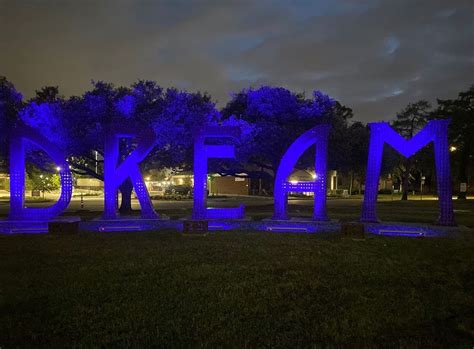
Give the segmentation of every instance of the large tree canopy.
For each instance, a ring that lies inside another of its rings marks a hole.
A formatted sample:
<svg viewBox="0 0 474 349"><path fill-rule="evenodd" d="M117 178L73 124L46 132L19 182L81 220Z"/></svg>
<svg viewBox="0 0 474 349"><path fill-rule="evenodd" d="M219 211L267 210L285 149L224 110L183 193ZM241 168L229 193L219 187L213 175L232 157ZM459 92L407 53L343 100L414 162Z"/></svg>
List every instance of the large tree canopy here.
<svg viewBox="0 0 474 349"><path fill-rule="evenodd" d="M18 115L23 106L22 95L18 92L16 90L13 84L4 77L0 75L0 153L0 169L5 170L7 166L9 134L8 130L14 125L18 118Z"/></svg>
<svg viewBox="0 0 474 349"><path fill-rule="evenodd" d="M454 159L457 165L457 175L459 182L464 183L468 182L468 168L473 164L474 148L474 84L468 90L460 93L457 99L438 100L438 107L432 114L432 118L446 118L451 119L449 134ZM459 199L466 199L467 192L459 192Z"/></svg>
<svg viewBox="0 0 474 349"><path fill-rule="evenodd" d="M244 159L255 169L260 169L260 173L268 173L274 177L281 158L290 145L304 132L320 123L330 122L334 114L335 101L328 96L318 91L314 91L311 99L307 99L301 94L297 94L280 87L271 87L266 86L256 89L245 89L234 95L232 99L221 112L225 123L242 125L249 132L244 132L245 139L241 143L246 147L240 152Z"/></svg>
<svg viewBox="0 0 474 349"><path fill-rule="evenodd" d="M421 100L415 103L410 103L397 114L395 119L392 124L393 128L400 134L407 139L411 139L415 134L425 126L429 119L431 109L431 105L426 100ZM399 177L402 187L402 200L407 200L409 188L412 183L412 180L416 179L421 180L422 171L424 166L422 164L427 158L427 149L424 149L408 159L398 153L398 163L394 169L394 174Z"/></svg>
<svg viewBox="0 0 474 349"><path fill-rule="evenodd" d="M266 178L271 183L283 155L291 144L303 133L318 124L327 123L331 125L328 167L350 175L351 179L359 177L359 184L363 179L366 164L369 133L367 127L361 123L352 121L353 111L320 91L315 91L308 97L281 87L266 86L244 89L234 95L227 105L219 112L208 94L161 87L155 82L140 80L128 87L117 87L112 84L100 81L92 83L91 89L80 96L63 97L57 86L46 86L37 91L35 96L26 102L6 78L0 76L0 129L7 130L18 122L22 122L38 130L65 152L73 173L103 179L103 164L104 138L109 128L120 123L135 124L139 128L151 128L156 134L156 146L141 166L145 170L170 168L188 170L192 169L194 132L209 125L237 126L241 129L241 137L236 144L236 160L210 160L210 168L220 174ZM474 118L473 114L474 86L467 91L460 93L458 98L453 100L439 100L437 110L430 115L430 105L425 101L410 104L399 113L393 125L404 137L411 138L432 116L451 118L450 143L457 151L453 153L457 166L458 180L466 181L470 161L474 152ZM409 161L383 161L390 173L399 173L406 192L410 180L430 166L429 160L425 164L423 152ZM42 169L52 169L45 155L30 148L29 159ZM5 168L8 158L8 132L2 132L0 139L0 162ZM304 169L314 166L314 153L311 149L302 156L296 167ZM123 139L120 143L121 158L125 158L136 145L135 139ZM130 203L131 183L127 182L120 188L125 199Z"/></svg>
<svg viewBox="0 0 474 349"><path fill-rule="evenodd" d="M60 96L57 87L46 87L40 90L19 113L21 121L30 126L39 130L66 153L73 173L91 176L103 180L102 160L106 131L110 128L124 123L137 125L138 128L152 128L156 134L156 145L148 160L142 166L160 169L166 167L188 167L192 162L192 152L193 130L219 122L219 114L209 96L201 93L191 93L170 88L165 91L153 81L138 81L129 88L115 87L111 84L102 82L93 82L93 88L82 96L65 99ZM123 139L120 143L120 150L122 159L135 147L135 139ZM121 187L122 199L130 210L131 183L128 181Z"/></svg>

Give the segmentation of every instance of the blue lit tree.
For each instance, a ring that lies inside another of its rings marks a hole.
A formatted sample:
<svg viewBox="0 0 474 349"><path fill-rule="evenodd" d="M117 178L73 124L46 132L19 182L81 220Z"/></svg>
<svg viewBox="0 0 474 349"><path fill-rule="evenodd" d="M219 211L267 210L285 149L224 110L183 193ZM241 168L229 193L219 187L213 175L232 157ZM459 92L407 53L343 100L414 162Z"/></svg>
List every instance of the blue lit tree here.
<svg viewBox="0 0 474 349"><path fill-rule="evenodd" d="M153 128L157 134L156 147L143 164L143 168L160 169L166 167L189 168L192 161L193 130L218 120L219 115L209 96L199 93L191 93L174 89L164 90L152 81L139 81L129 88L115 87L111 84L102 82L93 82L93 88L80 96L67 99L62 98L55 87L46 87L38 91L36 95L20 113L23 122L39 130L55 143L66 153L73 173L90 176L103 181L103 159L105 133L108 128L126 121L144 128ZM127 180L120 187L122 198L120 212L125 213L131 212L131 195L133 188L131 181ZM120 143L120 152L122 160L135 148L134 139L123 139Z"/></svg>
<svg viewBox="0 0 474 349"><path fill-rule="evenodd" d="M162 98L162 102L158 110L154 111L154 117L151 121L151 125L158 136L155 150L151 155L151 163L154 168L179 168L183 170L187 170L191 169L193 156L193 149L194 135L201 127L219 124L220 116L210 96L199 92L192 93L171 88L164 91Z"/></svg>
<svg viewBox="0 0 474 349"><path fill-rule="evenodd" d="M264 86L258 89L245 89L232 96L232 100L223 108L222 115L225 123L241 123L248 132L243 147L237 150L243 160L242 163L249 163L244 172L258 176L272 179L275 175L281 158L291 143L305 131L320 123L332 123L335 113L336 102L326 95L318 91L314 91L311 98L307 98L303 95L294 93L284 88ZM314 165L314 158L307 156L303 156L300 165L306 168ZM229 169L228 174L237 171Z"/></svg>
<svg viewBox="0 0 474 349"><path fill-rule="evenodd" d="M16 90L13 84L4 77L0 75L0 131L1 129L0 138L0 167L2 170L6 170L8 159L8 150L9 134L8 130L17 122L19 112L23 106L22 95L18 92Z"/></svg>

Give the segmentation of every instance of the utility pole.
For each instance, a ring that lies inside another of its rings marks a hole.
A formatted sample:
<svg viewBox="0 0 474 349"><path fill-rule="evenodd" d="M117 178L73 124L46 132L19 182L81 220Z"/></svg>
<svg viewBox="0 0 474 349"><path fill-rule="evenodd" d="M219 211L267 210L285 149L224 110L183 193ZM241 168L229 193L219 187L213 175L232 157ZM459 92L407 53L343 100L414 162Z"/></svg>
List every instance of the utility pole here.
<svg viewBox="0 0 474 349"><path fill-rule="evenodd" d="M421 172L420 189L420 200L423 200L423 190L424 180L425 182L426 177L422 175L422 174Z"/></svg>

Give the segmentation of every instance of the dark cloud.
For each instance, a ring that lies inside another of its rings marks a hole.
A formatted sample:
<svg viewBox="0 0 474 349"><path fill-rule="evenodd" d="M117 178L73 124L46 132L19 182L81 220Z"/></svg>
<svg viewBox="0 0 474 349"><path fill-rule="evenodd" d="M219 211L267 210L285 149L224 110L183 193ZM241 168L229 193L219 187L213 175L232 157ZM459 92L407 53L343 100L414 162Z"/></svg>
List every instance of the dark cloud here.
<svg viewBox="0 0 474 349"><path fill-rule="evenodd" d="M273 84L308 93L314 89L320 89L353 108L358 119L366 121L390 118L409 102L423 98L435 103L435 97L450 98L474 83L474 6L472 1L403 0L391 1L322 0L308 1L277 0L151 1L90 0L68 1L0 0L0 75L6 75L27 97L43 85L59 85L64 95L79 94L90 87L90 79L111 81L118 85L128 85L138 79L154 79L164 86L175 86L192 90L207 90L222 106L229 98L229 94L245 87Z"/></svg>

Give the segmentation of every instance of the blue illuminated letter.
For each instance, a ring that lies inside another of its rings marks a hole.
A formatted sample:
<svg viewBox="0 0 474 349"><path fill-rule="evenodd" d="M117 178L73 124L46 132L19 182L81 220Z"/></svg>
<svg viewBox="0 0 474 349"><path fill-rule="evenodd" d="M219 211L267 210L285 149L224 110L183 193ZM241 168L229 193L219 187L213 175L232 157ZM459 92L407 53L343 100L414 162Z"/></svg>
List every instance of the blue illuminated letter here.
<svg viewBox="0 0 474 349"><path fill-rule="evenodd" d="M67 207L70 201L72 194L72 175L64 156L59 149L32 128L22 125L15 128L12 133L10 144L10 219L15 220L49 220L61 214ZM44 208L29 208L25 207L25 145L27 141L36 145L48 154L58 167L60 179L61 192L58 200L54 205Z"/></svg>
<svg viewBox="0 0 474 349"><path fill-rule="evenodd" d="M407 158L411 156L430 142L434 143L437 184L440 208L440 212L438 223L444 225L455 225L452 200L452 189L447 135L449 120L432 120L419 132L411 140L406 140L392 129L387 122L369 123L371 132L368 159L365 191L361 221L366 222L377 222L376 206L378 187L384 143L388 144Z"/></svg>
<svg viewBox="0 0 474 349"><path fill-rule="evenodd" d="M240 134L240 129L236 127L210 127L197 134L194 144L194 203L192 215L194 219L240 219L244 217L244 206L242 205L237 208L207 208L207 160L210 158L235 158L234 145L205 145L206 138L226 138L237 139Z"/></svg>
<svg viewBox="0 0 474 349"><path fill-rule="evenodd" d="M314 208L313 219L319 221L327 220L326 207L327 146L330 126L325 124L315 127L301 135L287 150L280 163L277 173L274 188L274 204L275 206L274 219L283 220L289 219L287 211L288 192L314 192ZM315 169L316 176L314 182L306 182L294 183L288 182L288 178L300 156L313 144L316 144Z"/></svg>
<svg viewBox="0 0 474 349"><path fill-rule="evenodd" d="M116 128L113 132L109 132L106 138L104 157L104 219L113 219L117 218L117 192L120 186L128 177L131 179L133 186L141 207L141 214L142 218L159 218L154 210L145 184L138 165L147 155L151 150L155 143L155 133L150 129L145 129L142 133L135 132L131 132L130 128L122 127L120 131ZM119 138L132 138L136 136L138 142L136 149L132 151L122 163L118 165L119 159Z"/></svg>

